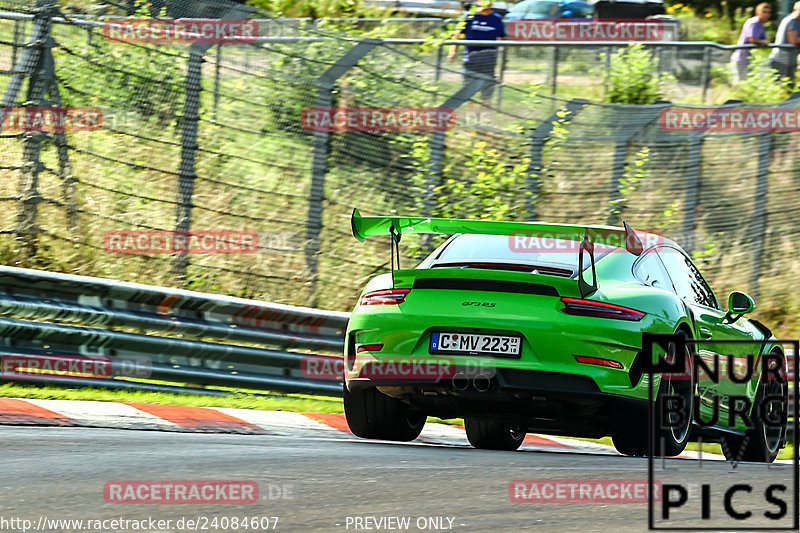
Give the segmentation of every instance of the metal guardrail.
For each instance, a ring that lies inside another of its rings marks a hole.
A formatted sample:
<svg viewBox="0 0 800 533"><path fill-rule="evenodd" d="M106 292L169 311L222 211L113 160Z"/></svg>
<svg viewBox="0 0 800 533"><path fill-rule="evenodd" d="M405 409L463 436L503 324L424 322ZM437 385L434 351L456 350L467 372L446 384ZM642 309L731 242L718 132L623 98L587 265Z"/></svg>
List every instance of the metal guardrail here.
<svg viewBox="0 0 800 533"><path fill-rule="evenodd" d="M336 365L343 350L343 335L350 313L319 310L112 280L0 266L0 336L4 356L62 357L99 356L114 364L132 356L146 358L148 367L147 378L179 385L162 385L121 378L29 375L13 374L13 380L89 386L128 388L163 391L179 389L183 392L220 393L196 388L205 385L332 396L341 396L341 381L309 379L301 374L301 362L309 357ZM0 379L5 378L0 366Z"/></svg>

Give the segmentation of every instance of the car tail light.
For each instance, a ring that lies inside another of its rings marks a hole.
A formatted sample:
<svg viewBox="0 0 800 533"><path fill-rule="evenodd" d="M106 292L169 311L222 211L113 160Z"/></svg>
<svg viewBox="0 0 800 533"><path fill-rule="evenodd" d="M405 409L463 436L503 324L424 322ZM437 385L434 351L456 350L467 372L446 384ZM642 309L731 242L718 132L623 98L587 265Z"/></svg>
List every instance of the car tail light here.
<svg viewBox="0 0 800 533"><path fill-rule="evenodd" d="M356 349L357 353L359 353L369 351L379 351L383 348L383 344L367 344L365 345L361 345Z"/></svg>
<svg viewBox="0 0 800 533"><path fill-rule="evenodd" d="M403 302L410 289L389 289L387 290L381 290L368 293L363 296L360 301L360 305L396 305Z"/></svg>
<svg viewBox="0 0 800 533"><path fill-rule="evenodd" d="M581 363L592 364L614 368L621 369L623 368L623 365L617 361L599 358L594 357L582 356L577 356L576 354L575 359Z"/></svg>
<svg viewBox="0 0 800 533"><path fill-rule="evenodd" d="M566 314L581 316L585 316L633 321L641 320L645 315L643 312L617 305L608 303L576 298L569 298L565 297L560 299L565 305L563 310Z"/></svg>

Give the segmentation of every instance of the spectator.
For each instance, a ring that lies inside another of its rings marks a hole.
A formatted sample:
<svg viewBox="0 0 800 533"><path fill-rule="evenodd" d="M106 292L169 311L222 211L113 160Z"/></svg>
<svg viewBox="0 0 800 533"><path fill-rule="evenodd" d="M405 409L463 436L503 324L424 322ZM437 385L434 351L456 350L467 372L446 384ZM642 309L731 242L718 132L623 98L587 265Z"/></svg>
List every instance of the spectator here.
<svg viewBox="0 0 800 533"><path fill-rule="evenodd" d="M756 5L755 16L747 20L744 24L737 44L741 45L748 44L753 44L764 46L768 44L766 40L766 30L764 25L769 19L771 15L771 5L765 2ZM734 76L736 81L740 82L746 79L750 53L750 49L737 49L732 56L731 61L734 66Z"/></svg>
<svg viewBox="0 0 800 533"><path fill-rule="evenodd" d="M492 0L480 0L477 12L467 16L462 28L456 34L454 39L479 40L497 40L506 38L506 30L501 16L492 11ZM485 74L494 79L498 53L498 48L494 46L466 46L463 62L463 68L464 83L467 84L475 79L475 74ZM494 82L485 85L481 92L482 99L486 102L490 99L494 89ZM449 61L453 61L458 47L453 45L448 56Z"/></svg>
<svg viewBox="0 0 800 533"><path fill-rule="evenodd" d="M780 48L774 48L770 55L770 67L778 71L778 78L789 77L792 89L795 84L795 73L797 66L797 59L798 49ZM775 44L790 44L796 47L800 44L800 12L800 0L794 4L792 12L782 19L776 34Z"/></svg>

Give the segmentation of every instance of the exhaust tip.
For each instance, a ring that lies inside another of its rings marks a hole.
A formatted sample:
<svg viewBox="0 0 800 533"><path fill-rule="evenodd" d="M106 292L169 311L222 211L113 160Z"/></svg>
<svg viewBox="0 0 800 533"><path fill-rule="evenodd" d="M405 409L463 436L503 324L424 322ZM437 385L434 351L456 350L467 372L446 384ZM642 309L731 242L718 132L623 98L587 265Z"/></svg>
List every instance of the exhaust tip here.
<svg viewBox="0 0 800 533"><path fill-rule="evenodd" d="M489 377L484 374L479 374L474 378L473 382L475 389L479 392L487 392L491 387L492 383Z"/></svg>
<svg viewBox="0 0 800 533"><path fill-rule="evenodd" d="M462 372L458 372L453 376L451 380L452 384L454 390L459 391L465 391L469 386L469 380L466 374Z"/></svg>

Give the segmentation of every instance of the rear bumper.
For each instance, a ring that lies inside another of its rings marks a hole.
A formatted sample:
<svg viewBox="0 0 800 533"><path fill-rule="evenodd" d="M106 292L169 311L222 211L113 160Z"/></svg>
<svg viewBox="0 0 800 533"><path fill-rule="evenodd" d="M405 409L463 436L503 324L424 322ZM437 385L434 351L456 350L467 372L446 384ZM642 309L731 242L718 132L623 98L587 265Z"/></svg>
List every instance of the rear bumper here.
<svg viewBox="0 0 800 533"><path fill-rule="evenodd" d="M569 436L600 437L608 435L622 424L641 420L647 414L648 402L644 399L603 392L589 376L551 372L499 368L493 377L476 382L475 378L460 381L449 378L426 380L350 379L346 385L351 391L375 386L384 393L401 399L432 416L443 418L459 418L468 417L512 420L526 426L528 431Z"/></svg>
<svg viewBox="0 0 800 533"><path fill-rule="evenodd" d="M526 309L524 301L511 307L509 313L496 317L484 311L482 315L465 306L464 316L411 313L406 309L360 311L352 316L347 331L345 355L347 363L345 376L348 381L359 381L363 376L363 366L375 362L434 362L439 359L448 360L459 366L469 366L471 360L479 359L487 366L505 370L518 370L526 372L585 376L591 379L604 393L646 397L646 386L642 388L641 372L635 363L641 351L642 331L657 331L664 329L650 315L641 321L628 321L566 315L562 312L559 300L551 308L532 307L535 318L519 314L519 309ZM514 357L452 353L433 353L431 342L434 332L518 336L522 338L520 355ZM498 386L516 384L523 388L537 387L536 383L526 385L527 378L509 377ZM577 357L608 360L619 366L614 367L578 362ZM359 350L371 345L380 345L379 349ZM440 298L446 301L449 294L441 294Z"/></svg>
<svg viewBox="0 0 800 533"><path fill-rule="evenodd" d="M467 383L465 388L457 377L444 377L433 379L392 379L352 378L347 381L348 388L352 391L370 387L399 387L411 389L440 389L444 391L460 392L472 390L478 392L521 392L535 393L558 392L574 394L603 394L598 386L589 376L552 372L499 368L494 370L495 375L487 378L489 382L483 391L483 382L477 387L475 381L479 376L471 376L466 378Z"/></svg>

